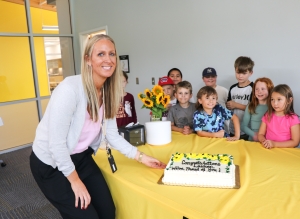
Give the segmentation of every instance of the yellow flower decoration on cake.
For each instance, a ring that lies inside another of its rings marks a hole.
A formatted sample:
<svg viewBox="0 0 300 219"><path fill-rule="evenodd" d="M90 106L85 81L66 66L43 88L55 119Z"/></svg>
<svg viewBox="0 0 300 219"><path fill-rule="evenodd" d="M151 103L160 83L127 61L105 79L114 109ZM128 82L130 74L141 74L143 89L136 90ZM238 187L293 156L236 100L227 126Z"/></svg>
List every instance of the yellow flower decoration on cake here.
<svg viewBox="0 0 300 219"><path fill-rule="evenodd" d="M207 159L213 160L217 160L218 158L218 156L209 154L207 155Z"/></svg>
<svg viewBox="0 0 300 219"><path fill-rule="evenodd" d="M188 153L187 155L186 153L186 158L189 159L195 159L200 158L200 155L197 153Z"/></svg>
<svg viewBox="0 0 300 219"><path fill-rule="evenodd" d="M208 157L208 153L203 153L199 155L200 159L203 159Z"/></svg>
<svg viewBox="0 0 300 219"><path fill-rule="evenodd" d="M220 162L221 163L226 165L230 162L230 158L227 156L220 156L219 160Z"/></svg>
<svg viewBox="0 0 300 219"><path fill-rule="evenodd" d="M173 161L176 162L181 161L184 156L184 153L176 153L173 158Z"/></svg>

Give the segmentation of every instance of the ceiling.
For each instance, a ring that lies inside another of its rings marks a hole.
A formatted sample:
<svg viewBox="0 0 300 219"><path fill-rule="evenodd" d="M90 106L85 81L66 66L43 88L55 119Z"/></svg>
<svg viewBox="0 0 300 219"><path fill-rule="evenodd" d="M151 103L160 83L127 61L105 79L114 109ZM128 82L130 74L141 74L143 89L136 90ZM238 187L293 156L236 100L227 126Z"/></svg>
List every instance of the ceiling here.
<svg viewBox="0 0 300 219"><path fill-rule="evenodd" d="M30 0L30 6L33 7L43 9L45 10L56 11L56 6L51 4L51 6L49 3L48 5L46 0ZM25 5L24 4L24 0L1 0L3 1L19 4ZM55 2L54 3L56 2L54 1L50 1L48 0L48 2Z"/></svg>

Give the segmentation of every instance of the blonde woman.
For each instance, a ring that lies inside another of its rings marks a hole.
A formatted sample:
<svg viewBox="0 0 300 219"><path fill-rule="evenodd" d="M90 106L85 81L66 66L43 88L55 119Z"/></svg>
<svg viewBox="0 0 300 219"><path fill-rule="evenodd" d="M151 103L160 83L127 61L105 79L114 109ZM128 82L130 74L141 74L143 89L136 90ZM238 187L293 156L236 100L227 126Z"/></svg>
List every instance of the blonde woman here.
<svg viewBox="0 0 300 219"><path fill-rule="evenodd" d="M48 105L44 116L37 128L35 140L32 147L33 151L30 157L30 164L33 175L40 188L49 201L58 209L63 218L115 218L115 207L109 189L101 172L91 156L98 149L101 139L101 135L106 133L106 137L110 145L129 158L135 159L152 168L164 168L165 164L140 152L120 136L118 135L115 117L122 97L122 88L121 81L122 73L119 69L119 63L114 41L108 35L97 35L88 40L82 61L82 74L66 78L54 91Z"/></svg>

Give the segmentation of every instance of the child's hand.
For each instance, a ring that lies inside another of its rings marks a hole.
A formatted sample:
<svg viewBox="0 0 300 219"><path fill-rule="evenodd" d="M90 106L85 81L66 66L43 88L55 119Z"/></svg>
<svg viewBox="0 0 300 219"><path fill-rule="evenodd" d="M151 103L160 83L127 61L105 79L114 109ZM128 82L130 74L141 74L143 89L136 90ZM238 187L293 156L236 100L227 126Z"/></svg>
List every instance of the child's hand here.
<svg viewBox="0 0 300 219"><path fill-rule="evenodd" d="M193 133L192 132L191 128L188 126L184 126L183 130L182 131L183 134L186 135Z"/></svg>
<svg viewBox="0 0 300 219"><path fill-rule="evenodd" d="M269 140L266 140L262 142L263 147L266 147L264 148L269 149L274 148L274 144L273 141Z"/></svg>
<svg viewBox="0 0 300 219"><path fill-rule="evenodd" d="M173 104L168 104L167 106L167 110L169 110L172 105Z"/></svg>
<svg viewBox="0 0 300 219"><path fill-rule="evenodd" d="M221 130L215 133L215 137L219 138L223 138L224 136L225 131L223 130Z"/></svg>
<svg viewBox="0 0 300 219"><path fill-rule="evenodd" d="M259 133L255 132L253 138L252 136L253 140L254 141L258 142L259 141L258 138L258 134Z"/></svg>
<svg viewBox="0 0 300 219"><path fill-rule="evenodd" d="M239 137L237 136L233 136L235 137L227 137L227 141L235 141L239 140Z"/></svg>
<svg viewBox="0 0 300 219"><path fill-rule="evenodd" d="M230 101L226 102L226 105L227 109L232 110L235 108L235 102L233 101Z"/></svg>

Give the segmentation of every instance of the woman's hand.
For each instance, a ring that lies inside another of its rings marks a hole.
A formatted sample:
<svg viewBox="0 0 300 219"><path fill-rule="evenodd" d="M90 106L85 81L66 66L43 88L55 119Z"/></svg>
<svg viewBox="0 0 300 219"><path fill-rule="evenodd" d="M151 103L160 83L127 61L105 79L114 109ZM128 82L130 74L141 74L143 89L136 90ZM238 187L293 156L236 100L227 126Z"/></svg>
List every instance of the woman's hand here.
<svg viewBox="0 0 300 219"><path fill-rule="evenodd" d="M86 209L90 203L91 202L91 198L85 186L79 177L75 169L67 178L71 184L71 187L74 193L75 197L75 206L77 209L79 200L80 200L81 205L80 208L82 209Z"/></svg>
<svg viewBox="0 0 300 219"><path fill-rule="evenodd" d="M142 163L147 166L153 168L160 169L164 169L166 166L167 165L154 158L145 154L142 152L138 151L138 152L135 158L138 162Z"/></svg>

